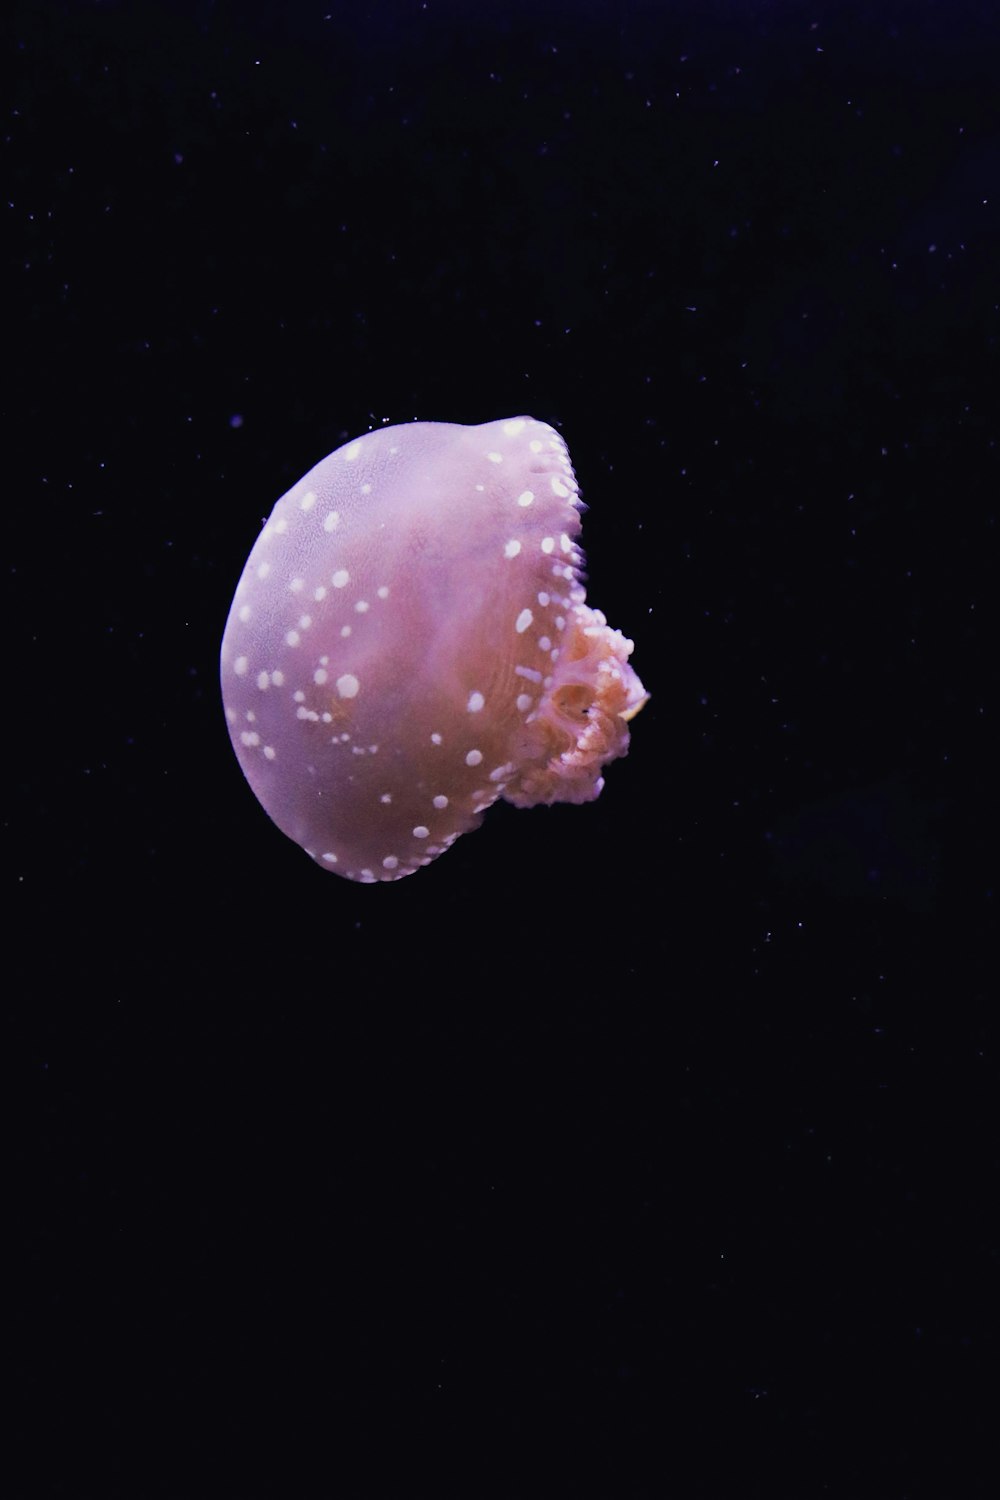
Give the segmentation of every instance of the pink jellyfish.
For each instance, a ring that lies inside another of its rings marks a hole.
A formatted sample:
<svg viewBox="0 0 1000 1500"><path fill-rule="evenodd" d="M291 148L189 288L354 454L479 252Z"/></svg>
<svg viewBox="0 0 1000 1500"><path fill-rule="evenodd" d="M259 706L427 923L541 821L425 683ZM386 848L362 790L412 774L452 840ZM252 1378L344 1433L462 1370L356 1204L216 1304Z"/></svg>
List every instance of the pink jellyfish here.
<svg viewBox="0 0 1000 1500"><path fill-rule="evenodd" d="M221 650L222 693L233 746L250 786L272 820L322 867L361 882L398 880L441 855L500 796L519 807L559 801L583 803L600 795L604 764L627 753L630 720L648 696L627 661L633 645L584 602L578 488L565 444L553 428L530 417L471 426L425 422L379 429L348 443L317 464L277 502L249 556L232 603Z"/></svg>

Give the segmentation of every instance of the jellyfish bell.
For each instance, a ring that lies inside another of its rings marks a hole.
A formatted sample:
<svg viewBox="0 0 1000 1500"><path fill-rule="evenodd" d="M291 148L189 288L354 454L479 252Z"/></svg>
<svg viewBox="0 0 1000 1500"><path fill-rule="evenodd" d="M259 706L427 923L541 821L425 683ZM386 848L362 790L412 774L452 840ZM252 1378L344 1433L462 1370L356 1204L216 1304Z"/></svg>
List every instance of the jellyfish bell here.
<svg viewBox="0 0 1000 1500"><path fill-rule="evenodd" d="M272 820L322 867L361 882L396 880L432 862L500 796L517 806L594 800L601 792L605 764L627 753L630 721L648 697L628 660L633 645L586 602L579 542L581 500L566 446L554 428L527 416L475 426L426 422L381 429L349 442L316 465L277 502L249 556L232 603L221 649L222 697L234 749L250 786Z"/></svg>

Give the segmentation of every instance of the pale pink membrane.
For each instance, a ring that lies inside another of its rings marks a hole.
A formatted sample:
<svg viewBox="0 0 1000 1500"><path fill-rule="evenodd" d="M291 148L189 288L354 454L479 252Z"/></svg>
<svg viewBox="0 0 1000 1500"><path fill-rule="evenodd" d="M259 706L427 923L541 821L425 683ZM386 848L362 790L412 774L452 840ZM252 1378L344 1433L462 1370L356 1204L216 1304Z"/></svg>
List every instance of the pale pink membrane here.
<svg viewBox="0 0 1000 1500"><path fill-rule="evenodd" d="M633 645L586 604L582 585L578 488L564 441L554 429L530 417L473 426L428 422L385 428L352 441L322 460L279 500L250 553L233 601L221 648L222 693L233 746L253 791L273 821L325 868L363 882L400 879L438 856L501 795L516 806L593 800L601 792L603 766L628 751L628 722L647 697L628 660Z"/></svg>

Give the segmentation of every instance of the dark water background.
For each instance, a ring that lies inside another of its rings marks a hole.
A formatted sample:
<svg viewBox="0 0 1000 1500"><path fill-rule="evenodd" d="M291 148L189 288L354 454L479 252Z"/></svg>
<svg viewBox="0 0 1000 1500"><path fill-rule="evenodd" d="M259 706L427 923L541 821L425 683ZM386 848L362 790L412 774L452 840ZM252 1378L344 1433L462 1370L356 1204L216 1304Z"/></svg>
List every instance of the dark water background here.
<svg viewBox="0 0 1000 1500"><path fill-rule="evenodd" d="M4 23L16 69L6 128L8 642L7 964L16 1082L8 1229L16 1255L14 1372L35 1433L16 1496L565 1497L981 1496L994 1492L997 1345L997 339L1000 328L1000 13L974 3L568 3L18 4ZM259 812L232 757L217 696L217 652L232 590L264 514L310 463L372 425L415 418L478 422L523 411L563 430L584 492L591 599L637 644L633 661L653 696L597 805L523 813L502 805L433 867L396 886L360 888L320 873Z"/></svg>

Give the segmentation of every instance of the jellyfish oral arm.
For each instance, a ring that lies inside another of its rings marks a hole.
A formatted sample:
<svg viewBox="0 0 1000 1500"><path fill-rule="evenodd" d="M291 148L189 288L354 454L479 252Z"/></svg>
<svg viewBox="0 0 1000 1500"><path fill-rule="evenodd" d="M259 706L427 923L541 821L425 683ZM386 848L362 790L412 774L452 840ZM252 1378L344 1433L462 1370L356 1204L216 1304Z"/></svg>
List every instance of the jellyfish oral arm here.
<svg viewBox="0 0 1000 1500"><path fill-rule="evenodd" d="M504 799L520 807L559 802L583 803L597 798L603 787L603 767L627 753L629 742L628 721L638 713L648 696L628 661L634 645L619 632L609 628L603 615L581 603L574 605L564 646L536 711L524 723L513 758L520 769L504 789Z"/></svg>

